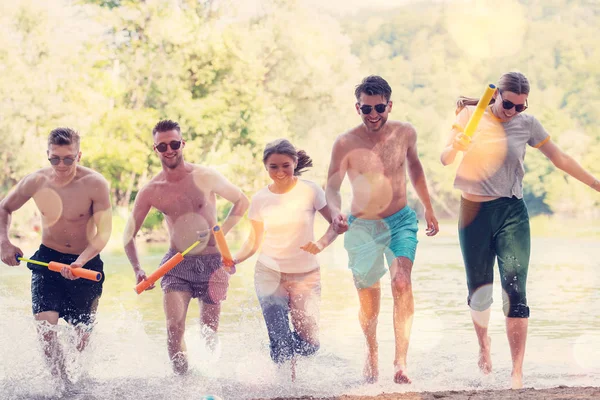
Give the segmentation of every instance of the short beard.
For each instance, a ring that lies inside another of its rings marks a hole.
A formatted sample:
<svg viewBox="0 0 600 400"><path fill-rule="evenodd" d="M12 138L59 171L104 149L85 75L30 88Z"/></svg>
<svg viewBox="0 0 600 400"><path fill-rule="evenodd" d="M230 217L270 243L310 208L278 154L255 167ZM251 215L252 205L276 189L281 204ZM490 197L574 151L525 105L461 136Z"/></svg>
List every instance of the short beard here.
<svg viewBox="0 0 600 400"><path fill-rule="evenodd" d="M387 121L387 119L381 119L379 122L380 124L378 128L374 129L370 128L368 123L364 121L363 122L368 132L380 132L384 127Z"/></svg>
<svg viewBox="0 0 600 400"><path fill-rule="evenodd" d="M182 155L178 155L175 159L175 163L171 165L169 165L164 161L166 160L161 160L163 167L170 169L174 169L178 167L181 163L183 158L182 159Z"/></svg>

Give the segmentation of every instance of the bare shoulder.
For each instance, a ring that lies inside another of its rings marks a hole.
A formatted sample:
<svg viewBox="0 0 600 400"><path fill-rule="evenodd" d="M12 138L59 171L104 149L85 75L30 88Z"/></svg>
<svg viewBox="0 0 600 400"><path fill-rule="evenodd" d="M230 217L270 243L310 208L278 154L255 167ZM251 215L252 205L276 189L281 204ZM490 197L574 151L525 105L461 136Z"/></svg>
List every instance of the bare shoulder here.
<svg viewBox="0 0 600 400"><path fill-rule="evenodd" d="M21 195L24 195L30 197L34 195L38 191L44 187L50 180L51 168L47 167L36 171L25 176L18 185L17 190L19 190Z"/></svg>
<svg viewBox="0 0 600 400"><path fill-rule="evenodd" d="M334 150L341 151L354 148L360 141L360 133L362 128L363 130L363 125L358 125L339 135L336 139L334 143Z"/></svg>
<svg viewBox="0 0 600 400"><path fill-rule="evenodd" d="M189 164L191 169L190 171L195 182L196 182L209 187L220 184L224 181L227 181L223 174L213 167L206 166L195 164Z"/></svg>
<svg viewBox="0 0 600 400"><path fill-rule="evenodd" d="M413 125L407 122L399 121L388 121L388 123L392 129L394 135L399 139L408 143L415 143L417 136L417 132Z"/></svg>
<svg viewBox="0 0 600 400"><path fill-rule="evenodd" d="M108 182L104 176L98 172L86 167L78 166L77 175L82 182L84 182L85 186L89 186L95 188L103 188L108 190L109 186Z"/></svg>
<svg viewBox="0 0 600 400"><path fill-rule="evenodd" d="M148 182L142 186L136 196L136 203L139 203L141 201L147 201L152 203L151 199L155 198L161 191L161 187L165 182L165 178L162 171L156 175Z"/></svg>
<svg viewBox="0 0 600 400"><path fill-rule="evenodd" d="M394 132L399 135L412 136L416 136L416 129L411 123L403 121L387 121L391 128L392 127Z"/></svg>
<svg viewBox="0 0 600 400"><path fill-rule="evenodd" d="M187 165L190 170L194 175L203 176L211 176L220 175L218 171L215 168L207 166L197 164L193 164L189 163Z"/></svg>

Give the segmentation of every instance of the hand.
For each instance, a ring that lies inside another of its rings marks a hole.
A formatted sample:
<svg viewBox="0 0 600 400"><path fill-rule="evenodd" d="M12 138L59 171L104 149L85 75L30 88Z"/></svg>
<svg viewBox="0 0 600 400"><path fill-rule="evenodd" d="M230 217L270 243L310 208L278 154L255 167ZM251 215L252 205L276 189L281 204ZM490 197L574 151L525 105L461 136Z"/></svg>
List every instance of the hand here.
<svg viewBox="0 0 600 400"><path fill-rule="evenodd" d="M316 254L320 253L323 249L323 247L320 243L316 242L310 242L300 247L303 250L312 254Z"/></svg>
<svg viewBox="0 0 600 400"><path fill-rule="evenodd" d="M348 229L348 225L346 216L341 213L333 217L332 221L333 229L337 234L341 234L345 233Z"/></svg>
<svg viewBox="0 0 600 400"><path fill-rule="evenodd" d="M0 257L3 263L10 266L19 266L19 261L17 261L17 256L22 257L23 251L19 248L13 245L10 241L6 241L1 244L0 249Z"/></svg>
<svg viewBox="0 0 600 400"><path fill-rule="evenodd" d="M236 266L238 263L237 259L227 260L223 258L221 258L221 264L226 272L230 275L232 275L236 273Z"/></svg>
<svg viewBox="0 0 600 400"><path fill-rule="evenodd" d="M453 142L452 145L453 148L459 151L467 151L469 148L471 144L471 138L467 135L461 132L455 137Z"/></svg>
<svg viewBox="0 0 600 400"><path fill-rule="evenodd" d="M144 270L140 269L139 269L135 271L136 281L136 285L142 282L143 281L147 280L147 277ZM155 288L155 284L153 282L153 284L149 286L146 290L150 290Z"/></svg>
<svg viewBox="0 0 600 400"><path fill-rule="evenodd" d="M437 220L434 214L433 209L430 209L425 211L425 217L427 224L426 235L429 236L435 236L439 231L439 225Z"/></svg>
<svg viewBox="0 0 600 400"><path fill-rule="evenodd" d="M63 266L60 272L63 277L70 280L75 280L80 278L72 274L72 269L77 268L81 268L83 265L83 263L76 260L76 261L70 264L70 266Z"/></svg>

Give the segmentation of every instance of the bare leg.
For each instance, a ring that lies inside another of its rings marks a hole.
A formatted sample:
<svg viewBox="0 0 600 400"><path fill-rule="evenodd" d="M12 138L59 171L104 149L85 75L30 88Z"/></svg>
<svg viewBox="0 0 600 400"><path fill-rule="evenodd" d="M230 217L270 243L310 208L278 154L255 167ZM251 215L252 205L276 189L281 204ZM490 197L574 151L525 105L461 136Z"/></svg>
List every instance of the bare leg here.
<svg viewBox="0 0 600 400"><path fill-rule="evenodd" d="M200 315L201 331L206 342L206 346L212 351L216 349L218 342L217 332L219 324L221 305L219 304L208 304L202 302Z"/></svg>
<svg viewBox="0 0 600 400"><path fill-rule="evenodd" d="M379 281L369 288L357 289L360 303L359 320L361 327L365 336L367 347L367 356L363 372L364 377L368 383L375 383L378 379L378 347L376 335L376 331L380 306L380 300L381 292Z"/></svg>
<svg viewBox="0 0 600 400"><path fill-rule="evenodd" d="M490 374L492 370L491 347L491 339L488 334L488 329L491 312L491 307L484 311L476 311L471 309L471 314L480 349L479 352L479 356L478 365L483 374Z"/></svg>
<svg viewBox="0 0 600 400"><path fill-rule="evenodd" d="M191 298L191 294L187 292L170 292L164 294L163 304L166 317L168 338L168 351L170 359L172 363L173 369L176 374L183 374L187 372L188 366L184 337L185 329L185 320L189 303Z"/></svg>
<svg viewBox="0 0 600 400"><path fill-rule="evenodd" d="M64 381L68 381L68 377L66 373L64 354L61 346L58 340L56 329L59 317L58 311L46 311L34 315L35 320L39 322L37 325L37 331L43 346L44 355L52 375Z"/></svg>
<svg viewBox="0 0 600 400"><path fill-rule="evenodd" d="M519 389L523 388L523 364L526 344L528 325L528 318L510 318L506 317L506 323L507 333L513 365L511 376L511 389Z"/></svg>
<svg viewBox="0 0 600 400"><path fill-rule="evenodd" d="M95 318L95 316L99 302L99 297L93 301L90 312L91 314L91 319L89 324L85 326L77 326L75 329L77 333L78 341L76 347L79 352L81 352L87 347L91 333L91 328L93 325Z"/></svg>
<svg viewBox="0 0 600 400"><path fill-rule="evenodd" d="M392 292L394 304L394 313L395 353L394 365L395 369L394 382L402 384L409 384L411 381L406 374L407 366L407 355L414 312L414 303L411 280L412 263L407 257L397 257L390 268Z"/></svg>

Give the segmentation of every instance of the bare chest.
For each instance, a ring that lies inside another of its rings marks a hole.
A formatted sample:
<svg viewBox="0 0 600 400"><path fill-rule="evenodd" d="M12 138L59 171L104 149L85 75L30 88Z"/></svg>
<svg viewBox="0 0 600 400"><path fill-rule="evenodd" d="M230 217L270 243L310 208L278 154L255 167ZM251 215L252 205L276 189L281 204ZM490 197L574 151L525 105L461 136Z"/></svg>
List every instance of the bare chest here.
<svg viewBox="0 0 600 400"><path fill-rule="evenodd" d="M87 189L78 183L74 183L62 188L49 185L42 187L34 194L33 198L44 219L53 223L60 221L76 222L81 220L87 221L92 214L92 198Z"/></svg>
<svg viewBox="0 0 600 400"><path fill-rule="evenodd" d="M406 145L403 141L396 139L384 140L373 145L369 143L365 143L353 150L349 158L350 170L359 174L372 173L383 174L387 176L392 176L404 170L404 166L406 159L406 154L407 150Z"/></svg>
<svg viewBox="0 0 600 400"><path fill-rule="evenodd" d="M188 183L174 184L171 183L158 186L154 191L153 196L153 206L167 216L176 217L188 213L200 213L207 212L214 208L214 196L207 193L192 183L190 186Z"/></svg>

